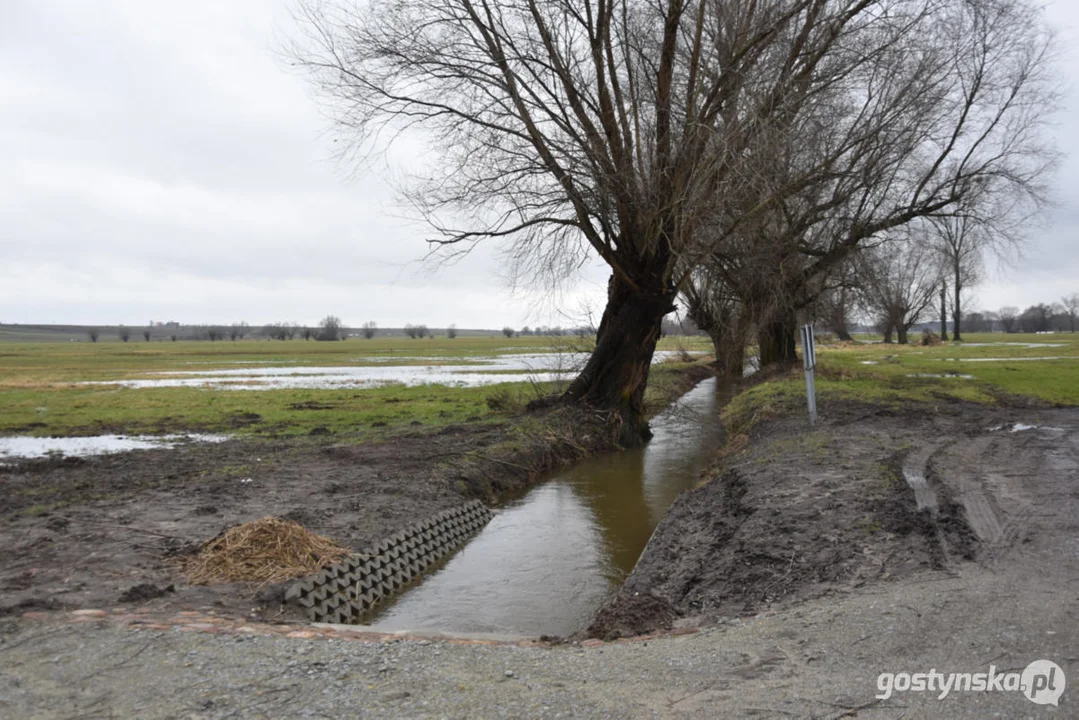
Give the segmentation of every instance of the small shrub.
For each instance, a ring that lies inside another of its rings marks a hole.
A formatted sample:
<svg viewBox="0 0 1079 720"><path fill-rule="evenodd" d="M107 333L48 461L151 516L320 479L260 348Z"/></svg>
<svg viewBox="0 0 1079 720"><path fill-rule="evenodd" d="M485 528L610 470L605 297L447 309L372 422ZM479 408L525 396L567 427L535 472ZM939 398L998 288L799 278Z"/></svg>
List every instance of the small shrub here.
<svg viewBox="0 0 1079 720"><path fill-rule="evenodd" d="M514 412L520 408L520 402L518 397L508 388L503 387L495 390L486 398L486 403L489 409L494 412L505 413Z"/></svg>

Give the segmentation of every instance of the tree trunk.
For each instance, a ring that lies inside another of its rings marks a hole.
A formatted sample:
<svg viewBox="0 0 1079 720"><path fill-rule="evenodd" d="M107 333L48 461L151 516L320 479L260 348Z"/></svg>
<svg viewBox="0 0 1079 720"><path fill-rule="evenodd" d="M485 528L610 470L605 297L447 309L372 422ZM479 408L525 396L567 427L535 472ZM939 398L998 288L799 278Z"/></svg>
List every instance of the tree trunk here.
<svg viewBox="0 0 1079 720"><path fill-rule="evenodd" d="M961 317L961 301L960 297L962 284L961 283L961 269L957 260L954 267L954 276L953 280L954 290L953 320L952 339L955 341L961 341L960 331Z"/></svg>
<svg viewBox="0 0 1079 720"><path fill-rule="evenodd" d="M883 334L884 336L883 342L890 345L893 341L893 324L889 324L885 326Z"/></svg>
<svg viewBox="0 0 1079 720"><path fill-rule="evenodd" d="M632 288L617 276L612 276L608 289L608 301L597 334L596 346L584 369L565 392L562 400L581 403L596 409L617 412L622 425L618 440L625 447L640 446L652 436L644 416L643 400L652 358L660 335L662 318L674 308L675 293L665 290Z"/></svg>
<svg viewBox="0 0 1079 720"><path fill-rule="evenodd" d="M897 327L897 343L904 345L908 344L908 335L909 327L901 323Z"/></svg>
<svg viewBox="0 0 1079 720"><path fill-rule="evenodd" d="M743 377L745 362L745 346L748 321L748 314L743 312L738 314L730 313L725 317L723 323L715 325L709 332L713 345L716 358L715 366L717 373L728 377L739 378Z"/></svg>
<svg viewBox="0 0 1079 720"><path fill-rule="evenodd" d="M847 292L845 287L839 290L839 296L836 302L836 308L833 326L839 340L845 342L850 342L854 340L849 331L847 321Z"/></svg>
<svg viewBox="0 0 1079 720"><path fill-rule="evenodd" d="M946 302L947 292L947 284L943 283L940 292L941 306L941 312L940 316L941 320L941 341L948 341L947 324Z"/></svg>
<svg viewBox="0 0 1079 720"><path fill-rule="evenodd" d="M719 374L741 378L744 368L744 355L748 318L748 314L744 309L736 312L734 303L717 303L715 298L702 297L695 293L687 293L688 307L688 315L701 330L707 333L713 344L715 359L714 367Z"/></svg>
<svg viewBox="0 0 1079 720"><path fill-rule="evenodd" d="M775 364L793 364L797 362L796 345L797 322L793 311L777 311L768 319L760 323L758 330L759 360L761 368Z"/></svg>
<svg viewBox="0 0 1079 720"><path fill-rule="evenodd" d="M717 371L724 374L730 371L727 365L727 347L730 341L730 313L721 308L717 311L716 307L711 304L714 298L702 297L696 293L688 294L688 304L687 313L699 329L708 335L713 345L715 360L714 365Z"/></svg>
<svg viewBox="0 0 1079 720"><path fill-rule="evenodd" d="M744 310L737 315L733 332L725 347L725 359L726 375L736 378L743 377L745 365L745 352L750 323L749 313Z"/></svg>
<svg viewBox="0 0 1079 720"><path fill-rule="evenodd" d="M737 318L731 313L726 316L709 331L713 345L716 359L715 366L718 373L724 375L734 377L741 377L743 373L745 360L745 313L740 314Z"/></svg>

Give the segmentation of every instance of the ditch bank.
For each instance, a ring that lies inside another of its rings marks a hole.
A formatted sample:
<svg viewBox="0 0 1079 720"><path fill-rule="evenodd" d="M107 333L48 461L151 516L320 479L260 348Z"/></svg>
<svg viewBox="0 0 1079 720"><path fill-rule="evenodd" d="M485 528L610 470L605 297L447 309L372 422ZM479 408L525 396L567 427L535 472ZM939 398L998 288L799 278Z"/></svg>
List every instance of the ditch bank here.
<svg viewBox="0 0 1079 720"><path fill-rule="evenodd" d="M1079 409L990 406L958 402L885 408L856 402L834 401L821 404L821 421L812 430L800 408L759 420L742 438L735 435L695 489L680 496L670 508L622 589L599 611L584 635L608 640L683 626L709 625L830 595L843 594L871 582L891 582L936 569L954 573L969 563L1006 563L1037 536L1049 544L1073 542L1075 522L1051 510L1063 497L1073 504L1079 475ZM922 509L908 480L911 473L925 477L934 507ZM1042 500L1046 513L1033 510ZM1047 560L1044 572L1055 572Z"/></svg>
<svg viewBox="0 0 1079 720"><path fill-rule="evenodd" d="M490 503L523 491L543 475L571 465L588 456L615 449L602 417L558 407L517 416L500 423L473 423L399 434L378 442L348 445L317 437L288 440L235 440L84 458L51 458L0 465L0 548L0 615L39 610L137 606L160 612L211 610L226 616L301 620L303 616L282 604L286 584L260 587L246 583L191 585L178 570L175 558L192 552L231 527L267 516L284 517L351 549L365 548L416 522L475 499ZM712 373L703 365L692 365L667 376L656 412Z"/></svg>

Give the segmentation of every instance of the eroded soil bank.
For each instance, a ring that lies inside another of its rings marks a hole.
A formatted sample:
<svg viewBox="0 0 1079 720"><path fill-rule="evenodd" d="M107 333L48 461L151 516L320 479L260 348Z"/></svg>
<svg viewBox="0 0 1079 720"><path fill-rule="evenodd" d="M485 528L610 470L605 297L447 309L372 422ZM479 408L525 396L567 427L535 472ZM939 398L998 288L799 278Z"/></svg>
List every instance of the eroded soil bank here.
<svg viewBox="0 0 1079 720"><path fill-rule="evenodd" d="M163 612L214 609L218 614L269 619L290 619L280 600L281 587L258 588L245 584L198 586L187 584L170 559L177 554L190 551L234 525L271 515L286 517L345 546L358 550L418 520L477 497L489 503L524 489L544 473L570 465L588 455L614 449L602 417L556 407L498 424L462 424L429 433L419 430L374 443L347 446L322 437L288 440L240 440L86 458L33 460L0 467L0 615L35 610L139 606ZM670 386L671 401L710 373L702 366L691 366Z"/></svg>
<svg viewBox="0 0 1079 720"><path fill-rule="evenodd" d="M806 599L844 593L874 582L890 583L930 571L957 573L976 565L1002 572L1018 567L1063 579L1072 586L1079 580L1075 548L1079 517L1079 408L997 407L951 402L936 406L914 405L898 410L837 401L822 407L822 421L811 431L802 415L760 421L741 442L736 438L695 489L682 495L672 506L622 590L600 612L586 634L607 640L682 625L703 625L788 607ZM918 510L914 492L904 478L904 472L926 478L932 508ZM1075 603L1073 597L1048 600Z"/></svg>

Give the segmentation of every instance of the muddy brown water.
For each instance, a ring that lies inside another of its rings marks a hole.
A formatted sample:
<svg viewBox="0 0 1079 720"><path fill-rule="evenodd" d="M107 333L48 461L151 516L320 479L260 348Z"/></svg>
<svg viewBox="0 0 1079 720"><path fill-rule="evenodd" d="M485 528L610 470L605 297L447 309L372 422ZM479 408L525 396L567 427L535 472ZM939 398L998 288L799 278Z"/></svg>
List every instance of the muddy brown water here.
<svg viewBox="0 0 1079 720"><path fill-rule="evenodd" d="M551 477L520 498L504 505L481 533L437 571L401 595L368 623L383 631L428 630L457 633L489 633L536 636L544 634L566 636L584 627L601 604L621 585L635 565L657 524L679 493L698 484L700 474L723 440L718 413L730 390L708 378L652 421L654 436L645 448L594 458Z"/></svg>

